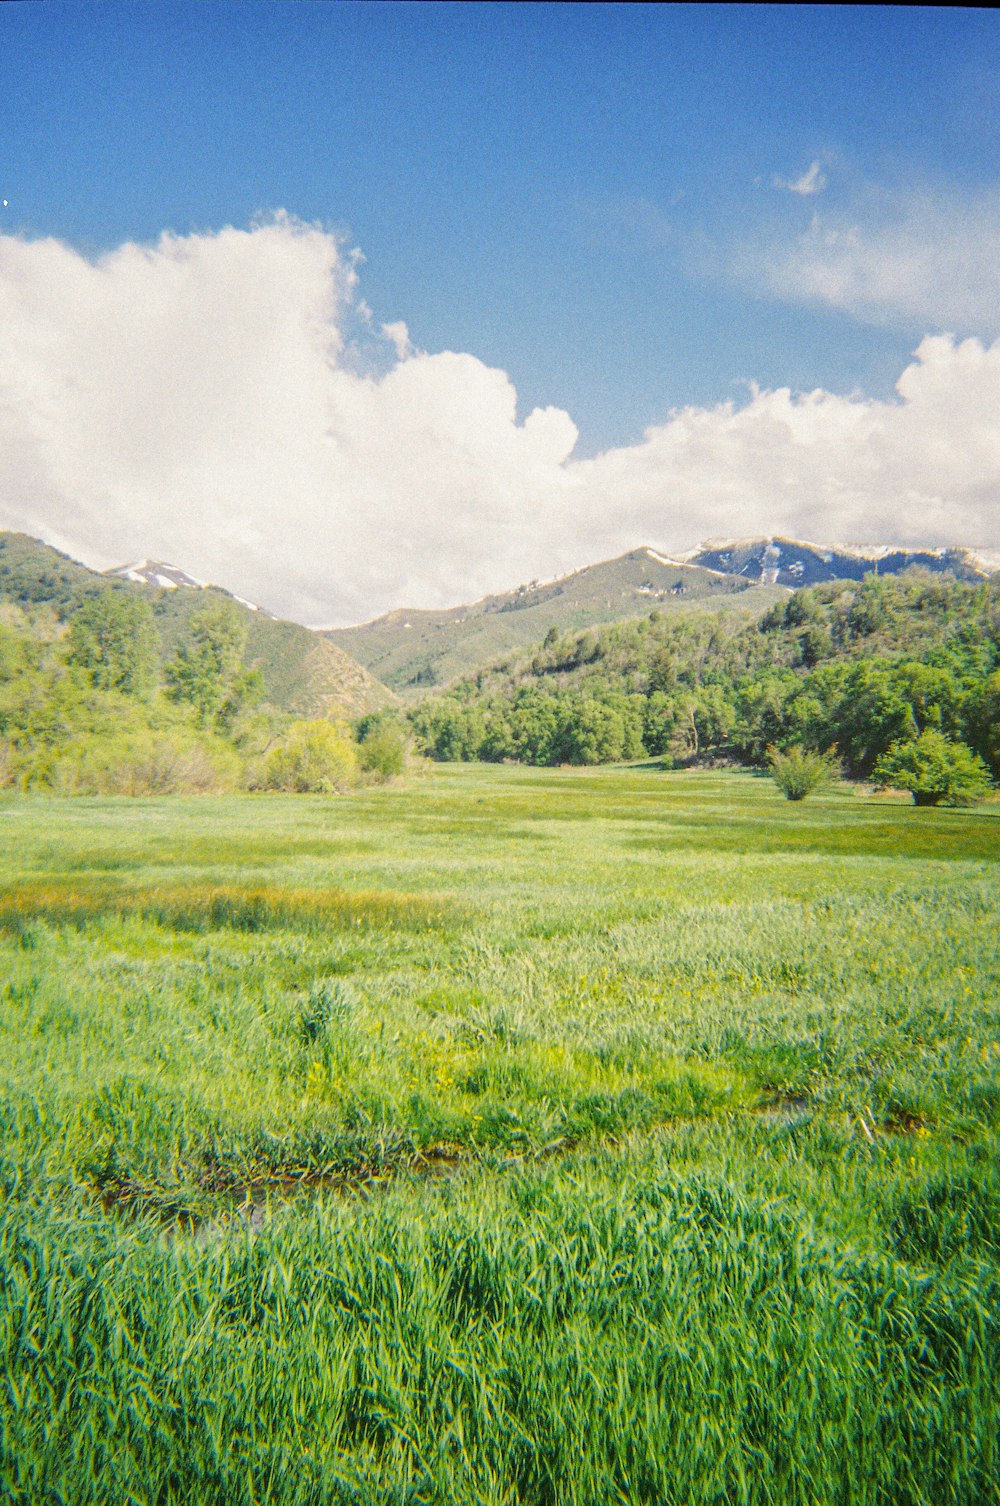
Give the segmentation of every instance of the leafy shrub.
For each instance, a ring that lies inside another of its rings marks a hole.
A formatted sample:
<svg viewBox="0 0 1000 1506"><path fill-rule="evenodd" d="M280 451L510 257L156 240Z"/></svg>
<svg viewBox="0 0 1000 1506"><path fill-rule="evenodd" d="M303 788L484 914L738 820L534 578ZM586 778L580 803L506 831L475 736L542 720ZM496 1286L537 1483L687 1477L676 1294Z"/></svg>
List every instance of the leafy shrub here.
<svg viewBox="0 0 1000 1506"><path fill-rule="evenodd" d="M47 781L57 792L68 794L144 796L153 795L218 793L235 788L239 780L240 762L235 752L220 740L183 731L156 731L143 729L116 737L95 735L81 738L54 761Z"/></svg>
<svg viewBox="0 0 1000 1506"><path fill-rule="evenodd" d="M273 749L266 759L263 782L266 788L301 793L340 793L350 788L357 782L358 772L357 748L344 725L318 720L302 720L292 724L282 741Z"/></svg>
<svg viewBox="0 0 1000 1506"><path fill-rule="evenodd" d="M768 751L768 760L774 781L789 801L800 801L827 782L836 772L836 761L829 755L823 755L795 745L783 752L773 746Z"/></svg>
<svg viewBox="0 0 1000 1506"><path fill-rule="evenodd" d="M944 804L958 806L971 804L985 796L990 787L989 773L981 758L964 744L952 741L934 729L925 729L917 738L894 743L876 762L872 777L880 787L893 787L911 792L916 806Z"/></svg>
<svg viewBox="0 0 1000 1506"><path fill-rule="evenodd" d="M375 730L361 742L358 752L359 765L363 771L384 780L403 774L406 765L408 746L406 735L401 728L383 724Z"/></svg>

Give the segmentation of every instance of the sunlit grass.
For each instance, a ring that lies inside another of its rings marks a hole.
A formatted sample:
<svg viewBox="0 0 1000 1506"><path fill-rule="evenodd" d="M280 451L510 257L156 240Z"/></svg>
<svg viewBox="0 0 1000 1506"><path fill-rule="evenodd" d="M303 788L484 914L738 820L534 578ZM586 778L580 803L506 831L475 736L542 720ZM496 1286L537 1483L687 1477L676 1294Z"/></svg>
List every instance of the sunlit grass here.
<svg viewBox="0 0 1000 1506"><path fill-rule="evenodd" d="M1000 1057L999 810L924 811L835 789L791 807L769 783L744 774L444 768L409 787L336 799L0 800L0 1332L9 1387L0 1397L0 1495L13 1500L611 1502L997 1502Z"/></svg>

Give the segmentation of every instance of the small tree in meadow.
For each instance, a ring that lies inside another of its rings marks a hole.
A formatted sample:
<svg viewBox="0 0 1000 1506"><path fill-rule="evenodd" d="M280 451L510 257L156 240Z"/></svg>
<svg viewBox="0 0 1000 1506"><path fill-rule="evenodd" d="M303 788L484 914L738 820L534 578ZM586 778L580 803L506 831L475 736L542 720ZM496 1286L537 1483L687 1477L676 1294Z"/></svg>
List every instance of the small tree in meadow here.
<svg viewBox="0 0 1000 1506"><path fill-rule="evenodd" d="M836 763L831 755L825 755L795 745L782 752L772 745L768 750L768 761L774 781L789 801L801 801L809 794L823 786L836 773Z"/></svg>
<svg viewBox="0 0 1000 1506"><path fill-rule="evenodd" d="M873 780L881 787L891 787L910 791L917 806L931 806L942 804L958 806L971 804L987 795L990 787L989 773L982 759L964 744L952 741L935 729L925 729L917 738L894 743L877 761L873 771Z"/></svg>

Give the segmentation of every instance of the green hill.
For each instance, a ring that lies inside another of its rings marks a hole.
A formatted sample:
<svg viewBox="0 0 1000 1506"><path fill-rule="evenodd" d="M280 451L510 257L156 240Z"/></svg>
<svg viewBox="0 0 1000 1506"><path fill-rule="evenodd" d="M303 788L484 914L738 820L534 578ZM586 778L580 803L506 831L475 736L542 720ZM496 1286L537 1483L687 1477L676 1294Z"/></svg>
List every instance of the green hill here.
<svg viewBox="0 0 1000 1506"><path fill-rule="evenodd" d="M851 775L867 779L892 744L910 742L926 730L967 746L1000 778L1000 580L964 581L914 568L901 575L822 583L784 596L756 619L699 605L686 612L653 611L644 617L548 636L541 646L512 653L410 709L409 715L425 753L442 760L518 761L541 764L610 762L661 754L683 761L715 756L756 765L766 763L769 748L803 747L821 754L832 748Z"/></svg>
<svg viewBox="0 0 1000 1506"><path fill-rule="evenodd" d="M346 651L400 695L413 695L464 676L515 650L538 644L552 628L561 633L631 618L655 608L669 610L696 602L717 607L737 606L756 612L788 594L783 588L761 586L702 567L677 563L649 548L639 548L616 559L587 567L563 578L541 584L533 582L511 592L488 596L472 604L439 611L399 609L358 627L329 630L322 635Z"/></svg>
<svg viewBox="0 0 1000 1506"><path fill-rule="evenodd" d="M265 701L277 709L305 716L330 715L355 716L393 704L397 697L339 645L298 624L278 620L236 602L247 621L247 666L258 669L263 679ZM94 572L53 548L26 535L0 532L0 600L27 609L48 609L62 622L83 601L104 591L139 595L151 605L159 632L163 661L170 659L190 617L209 595L217 595L234 602L230 594L214 587L165 589Z"/></svg>

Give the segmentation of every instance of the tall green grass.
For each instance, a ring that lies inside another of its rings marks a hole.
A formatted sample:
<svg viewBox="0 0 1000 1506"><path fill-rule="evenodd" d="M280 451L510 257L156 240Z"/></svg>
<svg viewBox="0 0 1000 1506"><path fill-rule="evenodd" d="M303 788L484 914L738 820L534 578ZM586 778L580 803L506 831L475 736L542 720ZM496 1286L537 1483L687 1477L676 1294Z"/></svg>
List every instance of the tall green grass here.
<svg viewBox="0 0 1000 1506"><path fill-rule="evenodd" d="M307 1502L723 1502L979 1503L997 1500L998 1274L982 1245L968 1238L945 1265L897 1258L901 1212L886 1249L870 1238L849 1240L781 1188L782 1157L765 1155L765 1173L717 1131L613 1160L604 1155L540 1173L511 1173L399 1188L373 1203L322 1201L276 1215L261 1231L165 1242L146 1224L123 1231L91 1213L7 1207L0 1232L7 1361L2 1491L12 1501ZM798 1142L819 1183L826 1153L812 1133ZM857 1198L873 1191L870 1168L839 1173Z"/></svg>
<svg viewBox="0 0 1000 1506"><path fill-rule="evenodd" d="M790 807L767 782L743 775L443 768L411 788L334 800L0 801L0 1234L0 1498L23 1502L521 1502L972 1503L998 1501L1000 1206L1000 962L996 945L998 813L923 811L834 789Z"/></svg>

